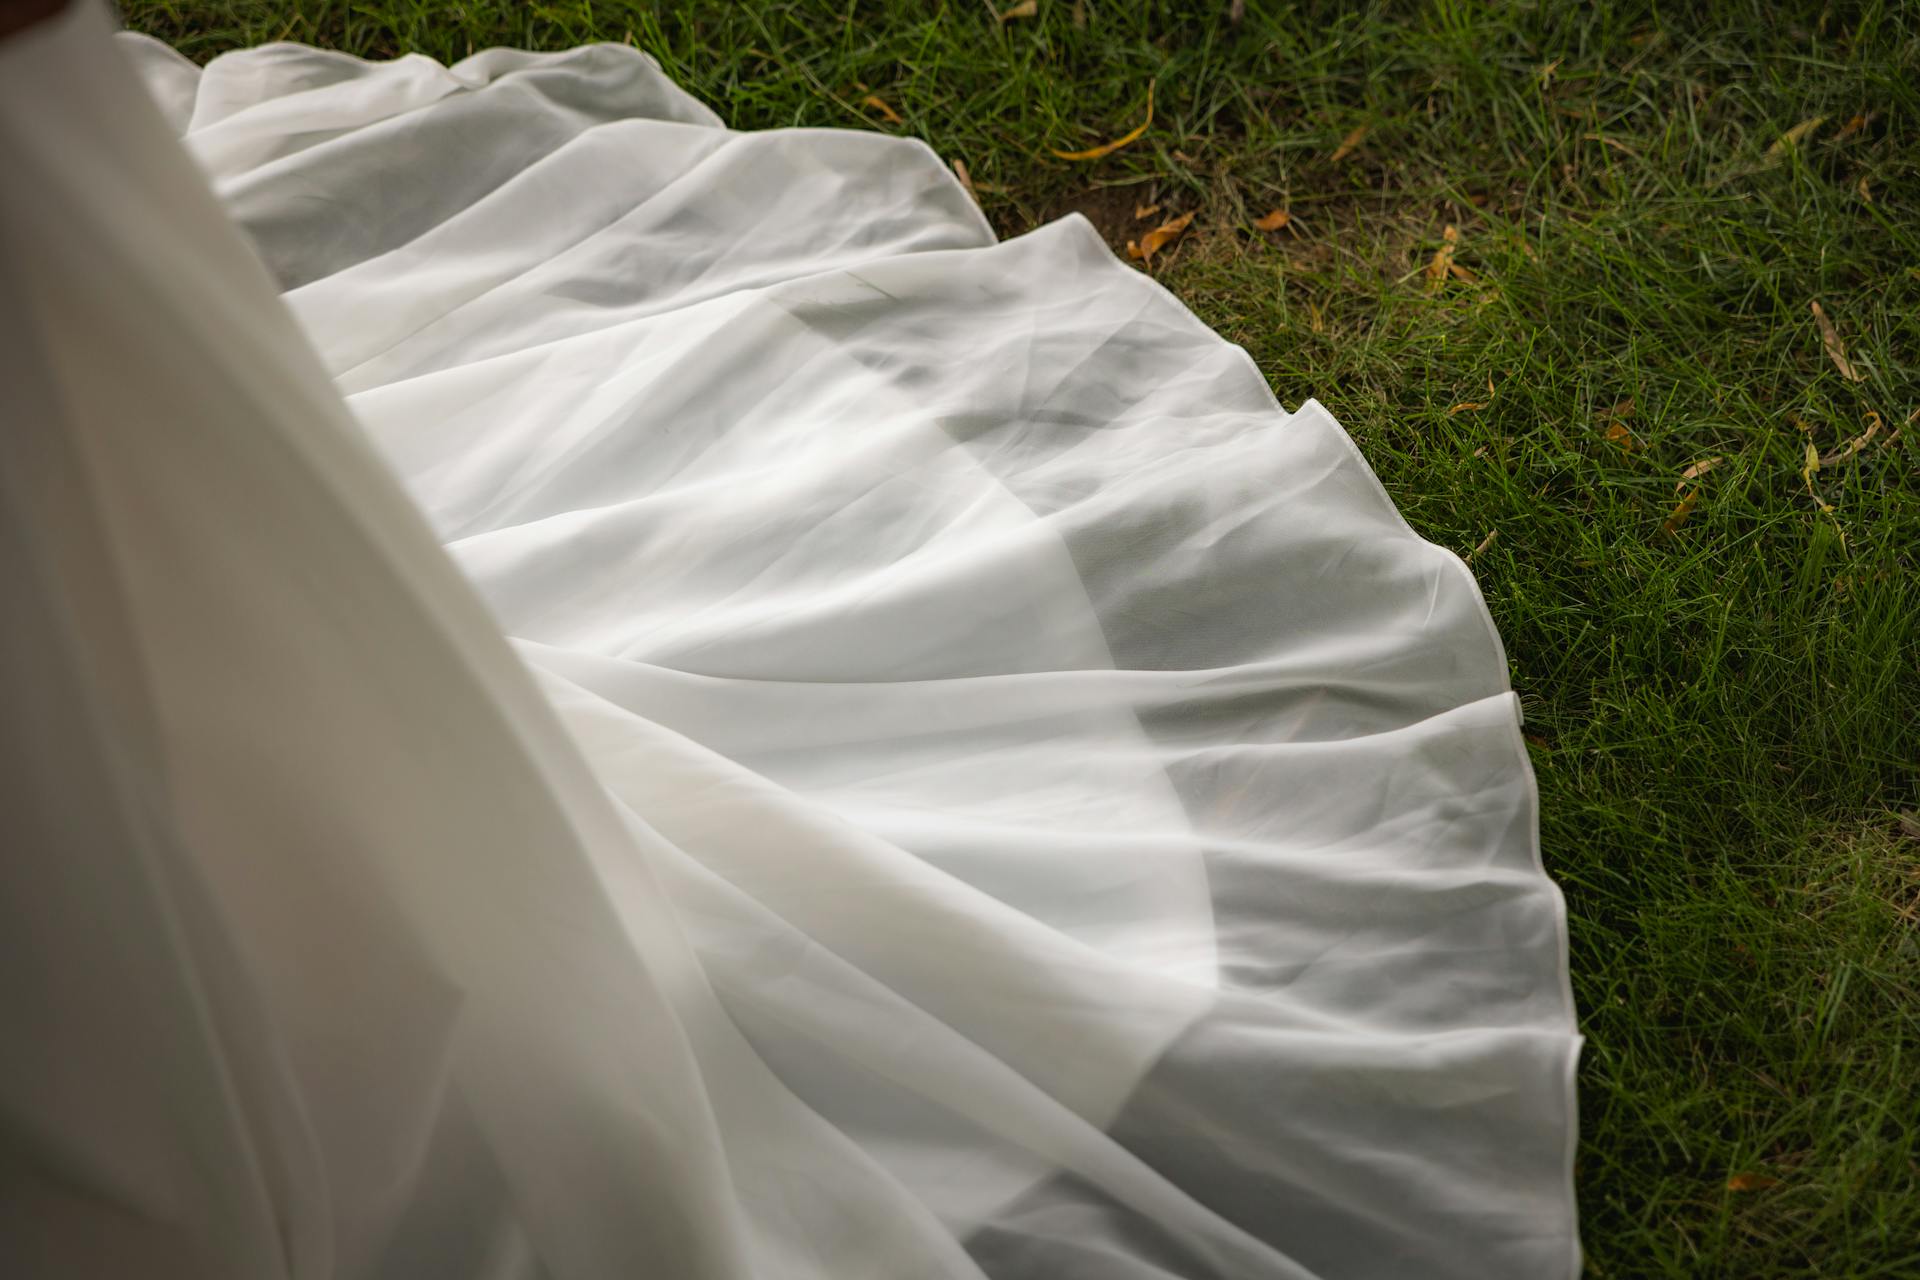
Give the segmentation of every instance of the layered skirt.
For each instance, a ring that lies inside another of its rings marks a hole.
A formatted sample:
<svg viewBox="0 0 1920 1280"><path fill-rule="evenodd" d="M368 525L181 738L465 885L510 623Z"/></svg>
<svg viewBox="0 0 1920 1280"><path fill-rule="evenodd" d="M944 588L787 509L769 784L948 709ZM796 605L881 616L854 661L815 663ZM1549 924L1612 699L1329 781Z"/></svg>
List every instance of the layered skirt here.
<svg viewBox="0 0 1920 1280"><path fill-rule="evenodd" d="M824 129L734 133L631 47L374 62L280 43L193 65L85 7L0 47L0 363L7 394L0 489L0 739L11 795L0 816L0 1129L7 1134L0 1253L30 1275L1074 1280L1572 1276L1573 1025L1562 901L1541 868L1533 787L1498 634L1464 564L1413 534L1326 408L1279 408L1256 366L1071 217L1002 244L940 160L918 141Z"/></svg>

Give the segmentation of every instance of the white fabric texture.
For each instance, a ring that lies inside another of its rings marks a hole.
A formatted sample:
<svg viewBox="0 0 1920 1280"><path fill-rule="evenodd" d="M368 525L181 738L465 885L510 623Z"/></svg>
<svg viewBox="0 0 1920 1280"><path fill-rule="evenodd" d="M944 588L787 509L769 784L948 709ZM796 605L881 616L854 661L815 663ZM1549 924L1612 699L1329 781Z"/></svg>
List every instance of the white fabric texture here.
<svg viewBox="0 0 1920 1280"><path fill-rule="evenodd" d="M1280 411L1255 367L1072 217L1004 244L920 143L840 130L731 131L629 47L375 63L281 43L192 64L85 6L0 48L0 377L6 388L0 503L0 742L10 791L0 811L0 1270L10 1276L734 1278L1558 1277L1578 1270L1571 1188L1573 1028L1562 901L1540 866L1534 792L1498 637L1465 566L1415 535L1322 406Z"/></svg>

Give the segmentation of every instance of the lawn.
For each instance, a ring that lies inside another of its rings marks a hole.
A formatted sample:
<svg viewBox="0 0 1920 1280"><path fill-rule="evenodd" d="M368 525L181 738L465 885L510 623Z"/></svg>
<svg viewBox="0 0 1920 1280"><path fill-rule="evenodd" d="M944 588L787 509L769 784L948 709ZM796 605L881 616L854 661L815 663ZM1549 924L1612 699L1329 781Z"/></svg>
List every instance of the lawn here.
<svg viewBox="0 0 1920 1280"><path fill-rule="evenodd" d="M1541 787L1546 862L1570 901L1574 982L1586 1035L1578 1187L1593 1276L1861 1277L1920 1276L1920 571L1920 10L1871 4L1275 6L1043 0L1004 20L982 3L427 4L126 2L127 20L201 59L238 45L288 38L380 57L416 50L447 61L496 43L553 49L591 40L630 40L739 128L822 125L912 133L963 166L992 220L1009 235L1070 210L1084 211L1119 250L1187 213L1195 216L1143 265L1255 358L1284 403L1317 396L1344 422L1417 530L1470 559L1505 636ZM1059 159L1125 136L1148 118L1136 140L1097 159Z"/></svg>

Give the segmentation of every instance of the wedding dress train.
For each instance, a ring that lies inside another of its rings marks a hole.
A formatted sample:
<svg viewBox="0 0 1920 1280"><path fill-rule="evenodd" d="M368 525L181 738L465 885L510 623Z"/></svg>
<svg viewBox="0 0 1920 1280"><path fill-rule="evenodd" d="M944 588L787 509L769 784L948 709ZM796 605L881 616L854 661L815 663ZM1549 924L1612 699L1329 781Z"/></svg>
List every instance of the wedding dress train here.
<svg viewBox="0 0 1920 1280"><path fill-rule="evenodd" d="M1573 1023L1561 898L1540 867L1534 792L1498 637L1465 566L1408 529L1345 434L1317 402L1281 411L1255 367L1072 217L1002 244L936 157L917 141L822 129L734 133L629 47L375 63L282 43L193 64L85 6L0 48L0 370L6 389L0 540L6 795L0 831L0 1268L14 1276L994 1278L1572 1276Z"/></svg>

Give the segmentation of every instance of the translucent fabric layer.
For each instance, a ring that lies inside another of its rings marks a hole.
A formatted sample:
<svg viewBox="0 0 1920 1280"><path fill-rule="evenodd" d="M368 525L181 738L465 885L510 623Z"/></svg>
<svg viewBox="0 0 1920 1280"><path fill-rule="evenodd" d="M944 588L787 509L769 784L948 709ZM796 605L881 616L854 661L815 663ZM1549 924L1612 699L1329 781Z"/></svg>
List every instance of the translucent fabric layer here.
<svg viewBox="0 0 1920 1280"><path fill-rule="evenodd" d="M1465 566L1409 531L1341 428L1316 401L1284 413L1251 363L1072 218L999 244L966 194L918 142L831 130L733 133L628 47L374 63L284 44L222 56L201 70L87 8L0 47L0 371L7 387L0 531L7 804L0 808L0 1261L9 1275L788 1278L1554 1277L1577 1269L1570 1173L1574 1036L1561 899L1540 866L1533 790L1498 638Z"/></svg>

